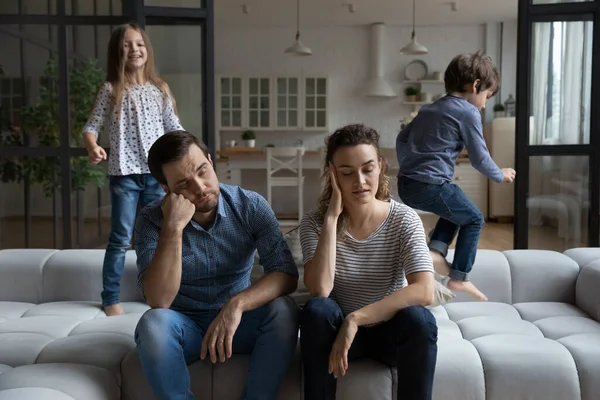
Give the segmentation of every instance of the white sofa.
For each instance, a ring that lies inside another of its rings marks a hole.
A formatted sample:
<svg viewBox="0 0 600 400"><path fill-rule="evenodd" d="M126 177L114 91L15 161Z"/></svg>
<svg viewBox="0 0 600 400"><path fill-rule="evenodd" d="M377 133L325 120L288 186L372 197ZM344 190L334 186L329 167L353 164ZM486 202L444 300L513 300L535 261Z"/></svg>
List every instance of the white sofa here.
<svg viewBox="0 0 600 400"><path fill-rule="evenodd" d="M505 400L528 399L563 400L598 400L600 396L600 249L575 249L562 253L532 250L499 252L484 250L478 252L472 279L491 299L486 303L474 303L459 295L452 303L433 309L439 327L438 356L434 393L434 400ZM107 318L100 308L102 250L29 250L0 250L0 400L150 400L154 398L142 374L133 338L136 322L147 308L137 290L134 251L128 252L122 286L122 301L127 315ZM207 360L190 365L193 389L197 399L239 399L247 365L247 356L235 356L223 364L211 365ZM338 382L338 399L396 399L396 382L393 370L370 359L350 363L349 373ZM301 357L296 357L279 397L288 400L302 400ZM307 296L300 294L299 303L303 303Z"/></svg>

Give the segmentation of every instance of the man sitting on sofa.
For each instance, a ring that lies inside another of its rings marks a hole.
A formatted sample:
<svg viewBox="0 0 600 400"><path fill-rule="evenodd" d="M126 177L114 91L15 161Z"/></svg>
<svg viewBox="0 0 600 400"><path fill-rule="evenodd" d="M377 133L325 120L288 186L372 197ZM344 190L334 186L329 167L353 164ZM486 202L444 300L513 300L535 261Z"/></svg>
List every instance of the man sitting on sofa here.
<svg viewBox="0 0 600 400"><path fill-rule="evenodd" d="M187 364L209 357L212 363L224 362L235 353L251 354L243 399L275 399L294 354L298 332L298 310L293 300L285 296L297 288L298 271L273 211L267 201L257 193L234 186L219 184L210 156L205 145L189 132L175 131L160 137L150 149L148 159L150 171L166 192L164 199L148 206L141 211L136 223L134 241L139 272L138 281L150 309L141 318L136 328L135 339L144 374L157 399L193 399ZM266 274L251 287L250 279L256 249Z"/></svg>

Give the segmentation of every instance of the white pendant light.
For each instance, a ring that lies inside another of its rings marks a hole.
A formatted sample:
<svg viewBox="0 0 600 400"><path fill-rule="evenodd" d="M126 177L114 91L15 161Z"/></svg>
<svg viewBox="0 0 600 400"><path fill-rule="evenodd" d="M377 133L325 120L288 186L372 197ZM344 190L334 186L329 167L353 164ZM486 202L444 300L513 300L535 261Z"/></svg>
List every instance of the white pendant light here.
<svg viewBox="0 0 600 400"><path fill-rule="evenodd" d="M415 28L415 13L416 7L415 0L413 0L413 28L410 42L400 50L400 54L417 55L426 54L428 53L428 49L417 41L416 37Z"/></svg>
<svg viewBox="0 0 600 400"><path fill-rule="evenodd" d="M286 49L285 53L304 56L312 55L311 49L306 46L301 42L300 37L300 31L299 27L300 23L300 11L299 0L297 0L297 31L294 44Z"/></svg>

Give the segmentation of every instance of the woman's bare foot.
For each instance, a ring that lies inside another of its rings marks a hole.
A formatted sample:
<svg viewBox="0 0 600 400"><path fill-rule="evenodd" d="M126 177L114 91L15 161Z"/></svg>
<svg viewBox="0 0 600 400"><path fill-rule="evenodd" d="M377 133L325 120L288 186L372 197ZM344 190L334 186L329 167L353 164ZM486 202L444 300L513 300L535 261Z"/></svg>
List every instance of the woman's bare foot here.
<svg viewBox="0 0 600 400"><path fill-rule="evenodd" d="M113 316L126 314L119 303L107 306L104 307L104 311L107 316Z"/></svg>
<svg viewBox="0 0 600 400"><path fill-rule="evenodd" d="M450 279L447 284L448 289L458 292L462 292L466 293L470 295L476 299L482 301L487 301L488 299L472 282L468 281L463 281L452 279Z"/></svg>
<svg viewBox="0 0 600 400"><path fill-rule="evenodd" d="M444 256L438 252L430 249L430 254L433 262L434 270L440 275L444 277L448 276L450 270L450 266L448 262Z"/></svg>

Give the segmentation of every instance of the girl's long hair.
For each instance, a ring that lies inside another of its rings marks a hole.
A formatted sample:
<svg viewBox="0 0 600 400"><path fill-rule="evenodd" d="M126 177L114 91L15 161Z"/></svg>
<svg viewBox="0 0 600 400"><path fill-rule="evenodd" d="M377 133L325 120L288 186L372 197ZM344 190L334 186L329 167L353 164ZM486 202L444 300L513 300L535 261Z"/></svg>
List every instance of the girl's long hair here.
<svg viewBox="0 0 600 400"><path fill-rule="evenodd" d="M378 183L378 189L375 195L376 199L385 201L389 201L392 197L389 185L389 177L387 176L388 166L386 157L382 156L379 143L379 135L376 130L361 124L351 124L338 129L325 140L326 148L326 152L323 171L321 179L323 180L324 186L318 202L318 214L320 219L323 219L328 209L332 193L332 187L329 175L329 164L332 162L334 154L342 147L355 146L364 144L373 146L376 150L381 166ZM347 228L347 216L343 210L338 219L337 232L337 236L341 237L342 232Z"/></svg>
<svg viewBox="0 0 600 400"><path fill-rule="evenodd" d="M171 99L175 112L176 106L175 100L166 82L159 77L155 67L154 51L149 37L143 29L138 25L134 23L126 23L115 28L112 33L109 41L107 55L107 76L106 81L111 83L114 109L117 113L117 120L119 120L124 91L134 83L132 79L126 72L126 61L123 50L124 46L124 37L127 30L132 29L140 33L144 41L147 54L147 60L144 66L144 80L153 84L160 89L163 95L163 107L165 107L169 98Z"/></svg>

